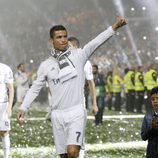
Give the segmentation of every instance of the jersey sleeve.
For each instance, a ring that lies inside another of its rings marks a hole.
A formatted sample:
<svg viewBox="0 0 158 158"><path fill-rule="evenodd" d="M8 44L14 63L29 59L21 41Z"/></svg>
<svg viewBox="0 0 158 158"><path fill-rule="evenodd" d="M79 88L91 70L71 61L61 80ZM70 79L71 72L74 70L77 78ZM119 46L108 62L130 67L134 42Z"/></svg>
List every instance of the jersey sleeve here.
<svg viewBox="0 0 158 158"><path fill-rule="evenodd" d="M88 59L94 52L98 47L106 41L113 35L114 35L115 32L113 30L111 26L103 32L101 33L96 37L88 43L83 47L83 51L84 53L82 54L85 61L85 63Z"/></svg>
<svg viewBox="0 0 158 158"><path fill-rule="evenodd" d="M5 83L13 83L13 72L12 71L8 66L5 73Z"/></svg>
<svg viewBox="0 0 158 158"><path fill-rule="evenodd" d="M84 67L84 69L86 80L92 80L93 79L92 66L90 62L88 61L87 61Z"/></svg>
<svg viewBox="0 0 158 158"><path fill-rule="evenodd" d="M28 110L30 107L32 103L38 95L40 91L42 88L43 87L45 86L46 82L46 77L44 72L44 68L43 65L41 65L38 70L37 75L37 79L34 81L32 86L31 87L28 91L20 108L20 109L24 111L28 111Z"/></svg>

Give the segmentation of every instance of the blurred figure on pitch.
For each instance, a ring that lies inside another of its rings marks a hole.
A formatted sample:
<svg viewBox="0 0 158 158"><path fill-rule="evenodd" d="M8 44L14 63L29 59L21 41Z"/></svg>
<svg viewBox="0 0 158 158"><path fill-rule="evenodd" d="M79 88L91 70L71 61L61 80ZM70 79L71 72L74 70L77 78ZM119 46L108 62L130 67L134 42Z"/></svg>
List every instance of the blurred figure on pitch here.
<svg viewBox="0 0 158 158"><path fill-rule="evenodd" d="M152 110L151 106L150 93L151 89L157 86L158 85L157 82L158 74L156 70L156 66L154 63L150 65L148 70L145 74L144 77L144 81L145 89L147 94L147 98L145 100L146 111L149 112L153 111Z"/></svg>
<svg viewBox="0 0 158 158"><path fill-rule="evenodd" d="M137 71L135 75L135 85L136 99L135 104L136 112L138 113L142 113L142 107L144 103L144 89L145 91L144 85L144 81L143 70L143 66L138 66L137 69Z"/></svg>
<svg viewBox="0 0 158 158"><path fill-rule="evenodd" d="M109 110L112 110L112 96L113 98L112 85L113 81L112 77L113 71L108 71L106 79L106 88L107 102L107 106Z"/></svg>
<svg viewBox="0 0 158 158"><path fill-rule="evenodd" d="M0 63L0 136L2 139L2 145L4 153L4 158L11 158L10 151L10 140L9 136L10 126L10 119L12 112L12 107L14 95L13 77L13 73L9 66L8 66L4 64Z"/></svg>
<svg viewBox="0 0 158 158"><path fill-rule="evenodd" d="M32 81L31 79L32 73L26 73L25 69L25 65L22 63L20 63L17 67L18 72L16 73L14 77L15 79L16 95L16 103L17 101L18 105L22 105L21 104L30 86Z"/></svg>
<svg viewBox="0 0 158 158"><path fill-rule="evenodd" d="M79 155L80 148L83 142L87 117L84 98L84 85L85 81L84 72L84 66L86 62L98 47L111 37L115 32L119 28L127 24L126 20L122 17L117 17L116 22L110 27L104 31L84 46L83 49L70 49L68 46L68 33L65 27L61 25L57 25L53 26L50 30L50 41L52 45L51 55L49 58L42 62L38 70L37 80L33 84L27 93L25 97L17 115L17 120L21 125L24 121L25 115L29 109L32 103L39 94L42 87L44 87L47 81L52 95L51 98L51 123L52 121L54 139L57 153L61 158L77 158Z"/></svg>
<svg viewBox="0 0 158 158"><path fill-rule="evenodd" d="M147 112L143 120L141 130L141 136L144 141L148 140L148 143L146 151L147 154L146 155L147 158L158 158L158 86L153 88L152 88L150 92L151 108L152 110L149 112Z"/></svg>
<svg viewBox="0 0 158 158"><path fill-rule="evenodd" d="M91 67L93 67L94 83L95 83L96 91L97 100L98 112L95 116L95 125L103 124L102 123L103 119L103 115L105 104L104 100L105 96L105 82L104 80L105 78L103 74L99 73L98 66L99 65L94 65Z"/></svg>
<svg viewBox="0 0 158 158"><path fill-rule="evenodd" d="M135 71L134 67L131 67L127 73L126 80L127 83L126 84L128 95L127 99L128 99L127 103L127 107L126 108L127 112L134 112L135 98Z"/></svg>
<svg viewBox="0 0 158 158"><path fill-rule="evenodd" d="M128 106L129 102L128 104L129 98L128 100L129 95L128 94L128 88L127 87L128 83L128 79L127 81L128 77L127 75L128 75L129 68L125 68L124 71L124 76L123 80L124 84L124 88L125 100L125 108L127 112L128 110L129 104Z"/></svg>
<svg viewBox="0 0 158 158"><path fill-rule="evenodd" d="M120 76L119 70L117 69L116 68L113 72L113 76L112 80L113 78L112 87L113 95L114 99L114 103L115 111L121 111L121 95L123 84L123 80Z"/></svg>

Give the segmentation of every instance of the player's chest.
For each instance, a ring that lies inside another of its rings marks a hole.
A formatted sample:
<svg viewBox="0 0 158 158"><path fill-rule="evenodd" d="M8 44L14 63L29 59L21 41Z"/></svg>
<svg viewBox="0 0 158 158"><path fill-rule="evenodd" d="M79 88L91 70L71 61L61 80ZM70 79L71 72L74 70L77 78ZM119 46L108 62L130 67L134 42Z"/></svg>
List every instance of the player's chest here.
<svg viewBox="0 0 158 158"><path fill-rule="evenodd" d="M59 77L59 69L60 71L59 66L57 62L53 62L55 63L52 63L48 65L47 66L45 69L46 77L47 81L49 84L50 85L55 86L59 84L60 82L58 75Z"/></svg>

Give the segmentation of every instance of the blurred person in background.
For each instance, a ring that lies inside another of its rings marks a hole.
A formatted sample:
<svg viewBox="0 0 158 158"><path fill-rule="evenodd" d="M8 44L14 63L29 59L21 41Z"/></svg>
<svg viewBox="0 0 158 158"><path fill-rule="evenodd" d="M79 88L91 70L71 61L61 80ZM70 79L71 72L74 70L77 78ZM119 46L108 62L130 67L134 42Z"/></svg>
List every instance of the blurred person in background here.
<svg viewBox="0 0 158 158"><path fill-rule="evenodd" d="M136 112L138 113L142 113L142 108L144 101L144 89L145 91L144 85L144 81L143 70L143 66L138 66L137 71L135 75L135 85L136 99L135 104Z"/></svg>
<svg viewBox="0 0 158 158"><path fill-rule="evenodd" d="M127 75L128 75L129 68L125 68L124 71L124 79L123 77L124 86L125 100L125 108L127 112L128 110L129 106L128 103L129 105L128 101L129 102L128 96L129 98L128 91L128 86L127 88L128 84L128 79L127 81L128 77Z"/></svg>
<svg viewBox="0 0 158 158"><path fill-rule="evenodd" d="M151 108L152 109L151 111L146 113L142 122L141 132L141 136L144 141L148 140L148 143L146 151L146 157L149 158L158 158L158 86L152 88L150 92Z"/></svg>
<svg viewBox="0 0 158 158"><path fill-rule="evenodd" d="M20 63L17 67L17 72L14 77L15 79L16 95L16 103L17 101L18 105L22 105L21 104L30 86L32 81L31 80L31 73L27 73L25 70L25 65L22 63Z"/></svg>
<svg viewBox="0 0 158 158"><path fill-rule="evenodd" d="M105 76L103 74L99 73L98 66L99 65L94 65L92 66L93 68L94 81L96 90L97 101L98 111L96 115L95 116L95 125L97 125L102 124L103 120L103 115L105 104L104 100L105 96Z"/></svg>
<svg viewBox="0 0 158 158"><path fill-rule="evenodd" d="M115 111L121 111L121 95L123 84L123 80L120 76L119 70L117 69L116 68L113 72L113 75L112 80L113 78L112 86L113 96L115 99L114 98L114 103Z"/></svg>
<svg viewBox="0 0 158 158"><path fill-rule="evenodd" d="M147 93L147 98L145 100L146 111L149 112L151 112L152 109L151 106L152 108L151 103L150 96L150 92L153 87L157 86L157 82L158 74L156 70L156 66L153 62L153 64L150 64L148 71L145 73L144 77L144 81L145 89Z"/></svg>
<svg viewBox="0 0 158 158"><path fill-rule="evenodd" d="M0 63L0 136L2 139L2 146L4 153L4 158L11 158L10 151L10 139L9 135L10 127L10 119L12 112L12 107L14 95L13 75L13 73L9 66L4 64Z"/></svg>
<svg viewBox="0 0 158 158"><path fill-rule="evenodd" d="M127 100L128 98L127 104L128 102L127 107L127 112L134 112L135 98L135 71L134 67L131 67L127 73L126 82L128 83L126 83L128 95Z"/></svg>
<svg viewBox="0 0 158 158"><path fill-rule="evenodd" d="M37 76L37 80L33 84L27 93L17 115L17 120L21 125L24 121L25 113L28 111L32 103L38 95L42 87L44 86L47 81L52 95L51 98L51 108L52 112L51 114L51 118L53 129L54 139L57 152L60 156L60 158L77 158L79 155L80 148L83 142L85 130L86 122L86 111L84 97L84 81L85 83L84 74L84 66L86 62L96 49L114 34L117 29L125 25L126 25L126 20L121 17L117 17L117 21L110 27L104 31L92 40L81 49L68 49L68 33L65 27L61 25L57 25L53 26L50 30L50 40L52 47L51 56L43 62L41 64L38 70Z"/></svg>
<svg viewBox="0 0 158 158"><path fill-rule="evenodd" d="M113 83L112 77L113 71L108 71L106 79L106 88L107 102L107 106L109 110L112 110L112 99L113 95L112 88L112 81Z"/></svg>

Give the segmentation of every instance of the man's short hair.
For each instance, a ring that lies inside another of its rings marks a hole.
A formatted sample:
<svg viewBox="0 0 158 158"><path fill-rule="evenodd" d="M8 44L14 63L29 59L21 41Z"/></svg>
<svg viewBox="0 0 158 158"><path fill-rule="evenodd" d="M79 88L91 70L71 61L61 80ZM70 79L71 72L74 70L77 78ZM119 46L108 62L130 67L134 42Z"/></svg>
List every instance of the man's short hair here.
<svg viewBox="0 0 158 158"><path fill-rule="evenodd" d="M78 39L75 37L70 37L69 36L68 41L72 42L76 42L77 47L79 48L80 44Z"/></svg>
<svg viewBox="0 0 158 158"><path fill-rule="evenodd" d="M152 89L150 93L150 97L151 96L154 94L158 94L158 86L157 86L153 88Z"/></svg>
<svg viewBox="0 0 158 158"><path fill-rule="evenodd" d="M137 69L138 70L142 69L144 67L142 66L138 66Z"/></svg>
<svg viewBox="0 0 158 158"><path fill-rule="evenodd" d="M124 72L126 75L129 70L129 68L125 68L124 71Z"/></svg>
<svg viewBox="0 0 158 158"><path fill-rule="evenodd" d="M98 70L98 65L94 64L94 65L91 66L94 67Z"/></svg>
<svg viewBox="0 0 158 158"><path fill-rule="evenodd" d="M62 25L57 25L53 26L50 30L50 38L52 39L54 37L55 31L63 31L63 30L67 32L66 28Z"/></svg>
<svg viewBox="0 0 158 158"><path fill-rule="evenodd" d="M112 72L111 70L107 72L107 76L112 75L113 74L113 70Z"/></svg>
<svg viewBox="0 0 158 158"><path fill-rule="evenodd" d="M21 63L17 65L17 69L18 69L23 65L25 64L23 63Z"/></svg>

